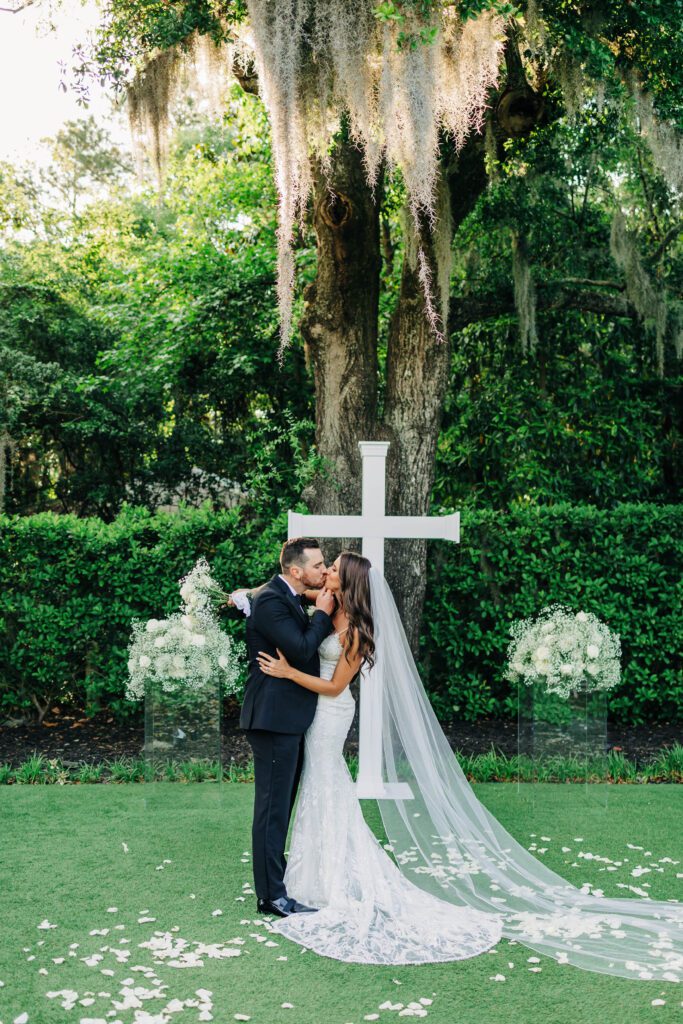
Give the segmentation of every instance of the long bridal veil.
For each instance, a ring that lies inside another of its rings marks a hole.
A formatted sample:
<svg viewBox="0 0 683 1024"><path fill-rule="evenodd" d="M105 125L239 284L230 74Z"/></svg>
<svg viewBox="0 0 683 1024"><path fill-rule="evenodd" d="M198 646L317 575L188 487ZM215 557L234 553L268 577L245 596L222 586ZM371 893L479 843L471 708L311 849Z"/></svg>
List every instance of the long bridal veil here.
<svg viewBox="0 0 683 1024"><path fill-rule="evenodd" d="M400 869L416 885L448 902L502 915L503 936L562 962L592 971L632 978L677 981L683 980L683 904L633 898L607 898L585 893L545 866L515 840L476 797L442 731L422 686L390 588L378 570L370 569L371 598L376 640L376 665L365 685L382 686L382 752L385 781L408 783L414 799L381 799L379 806L386 834Z"/></svg>

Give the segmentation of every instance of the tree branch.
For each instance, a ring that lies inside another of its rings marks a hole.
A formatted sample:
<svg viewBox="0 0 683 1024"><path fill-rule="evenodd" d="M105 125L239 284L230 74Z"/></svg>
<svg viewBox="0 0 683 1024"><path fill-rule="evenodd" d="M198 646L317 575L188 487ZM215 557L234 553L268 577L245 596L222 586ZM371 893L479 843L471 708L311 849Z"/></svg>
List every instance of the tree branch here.
<svg viewBox="0 0 683 1024"><path fill-rule="evenodd" d="M552 282L547 285L537 282L537 311L552 311L573 309L605 316L638 319L637 311L628 301L624 294L612 295L586 289L568 289L559 282ZM517 314L512 294L498 294L481 297L470 296L452 301L450 325L453 330L460 330L470 324L509 314Z"/></svg>
<svg viewBox="0 0 683 1024"><path fill-rule="evenodd" d="M675 241L679 234L683 233L683 221L681 221L668 230L660 242L657 248L653 254L653 261L658 262L670 244Z"/></svg>

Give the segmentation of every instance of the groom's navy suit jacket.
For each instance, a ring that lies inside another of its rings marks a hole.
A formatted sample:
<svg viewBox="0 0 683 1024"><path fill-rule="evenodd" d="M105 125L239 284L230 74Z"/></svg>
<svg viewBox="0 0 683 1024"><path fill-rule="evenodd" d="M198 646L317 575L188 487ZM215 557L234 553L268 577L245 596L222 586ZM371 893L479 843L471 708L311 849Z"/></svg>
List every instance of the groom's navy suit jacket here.
<svg viewBox="0 0 683 1024"><path fill-rule="evenodd" d="M261 671L257 661L258 652L263 651L277 658L276 648L280 649L292 666L310 675L320 676L318 649L321 642L332 631L331 617L317 609L310 619L284 581L276 575L254 595L250 615L247 620L247 641L249 661L249 671L240 719L241 728L249 730L266 730L279 733L302 734L312 722L316 710L317 694L302 687L289 680L268 676Z"/></svg>

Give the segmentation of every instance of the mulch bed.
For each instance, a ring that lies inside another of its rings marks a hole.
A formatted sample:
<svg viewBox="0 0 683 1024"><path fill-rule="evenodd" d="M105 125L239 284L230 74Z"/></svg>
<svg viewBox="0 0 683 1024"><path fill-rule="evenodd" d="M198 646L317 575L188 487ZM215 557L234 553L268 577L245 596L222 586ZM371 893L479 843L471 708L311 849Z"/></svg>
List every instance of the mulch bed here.
<svg viewBox="0 0 683 1024"><path fill-rule="evenodd" d="M0 726L0 762L16 767L35 753L41 753L48 759L58 758L68 767L74 767L82 762L93 763L124 757L141 757L144 739L144 721L141 713L122 722L105 712L88 718L82 711L56 707L49 712L42 724L30 722L13 725L6 723ZM661 749L683 740L683 726L674 724L654 724L631 728L608 723L608 746L619 750L639 767L652 760ZM452 747L470 755L487 753L492 747L510 757L517 753L517 725L515 721L490 719L473 723L455 722L446 731ZM239 707L233 702L226 702L222 730L223 763L245 764L251 757L251 750L238 721ZM356 755L358 742L357 717L347 742L347 752Z"/></svg>

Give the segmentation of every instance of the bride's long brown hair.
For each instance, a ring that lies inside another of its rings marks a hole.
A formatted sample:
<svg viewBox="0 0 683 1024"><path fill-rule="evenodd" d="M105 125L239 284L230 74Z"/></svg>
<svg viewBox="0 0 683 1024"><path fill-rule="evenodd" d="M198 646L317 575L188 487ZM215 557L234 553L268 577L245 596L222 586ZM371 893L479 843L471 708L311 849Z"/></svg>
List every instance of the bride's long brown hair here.
<svg viewBox="0 0 683 1024"><path fill-rule="evenodd" d="M349 623L349 638L358 637L358 652L368 667L373 667L375 654L374 631L371 602L369 572L371 564L368 559L352 551L345 551L340 554L339 565L339 575L341 594L341 604ZM345 654L348 661L348 648Z"/></svg>

